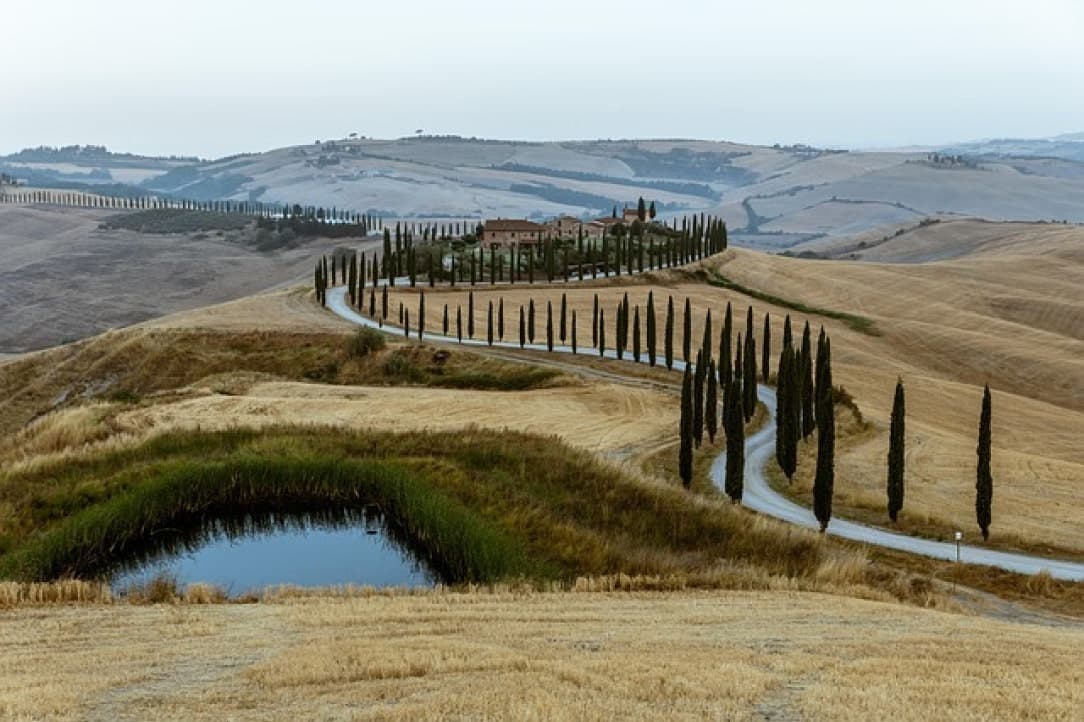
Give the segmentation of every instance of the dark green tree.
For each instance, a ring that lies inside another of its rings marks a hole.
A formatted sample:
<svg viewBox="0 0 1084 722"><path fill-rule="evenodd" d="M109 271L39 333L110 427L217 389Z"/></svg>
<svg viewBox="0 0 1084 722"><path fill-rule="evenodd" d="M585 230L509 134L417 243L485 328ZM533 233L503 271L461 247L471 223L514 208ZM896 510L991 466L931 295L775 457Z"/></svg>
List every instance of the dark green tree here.
<svg viewBox="0 0 1084 722"><path fill-rule="evenodd" d="M822 533L826 530L831 517L834 488L834 463L835 429L834 406L831 364L831 350L830 341L822 334L823 343L819 343L817 362L817 386L818 394L816 406L818 437L818 451L813 493L813 509Z"/></svg>
<svg viewBox="0 0 1084 722"><path fill-rule="evenodd" d="M552 307L552 303L547 300L546 323L546 334L547 350L552 352L554 347L554 327Z"/></svg>
<svg viewBox="0 0 1084 722"><path fill-rule="evenodd" d="M469 339L473 339L475 330L474 317L475 317L474 310L474 300L473 291L469 291L468 296L467 332Z"/></svg>
<svg viewBox="0 0 1084 722"><path fill-rule="evenodd" d="M722 387L724 398L728 391L733 377L733 367L732 362L733 352L732 347L733 325L731 304L728 302L724 319L723 329L721 333L719 355L720 360L719 373L719 382Z"/></svg>
<svg viewBox="0 0 1084 722"><path fill-rule="evenodd" d="M713 340L712 331L712 322L711 311L709 308L706 314L702 342L701 352L705 366L712 360L712 345Z"/></svg>
<svg viewBox="0 0 1084 722"><path fill-rule="evenodd" d="M693 415L694 437L694 447L699 448L702 444L704 429L705 376L706 367L703 362L703 353L698 349L694 373L694 408Z"/></svg>
<svg viewBox="0 0 1084 722"><path fill-rule="evenodd" d="M462 316L462 307L457 305L456 316L456 329L457 341L461 344L463 339Z"/></svg>
<svg viewBox="0 0 1084 722"><path fill-rule="evenodd" d="M746 422L750 421L755 413L757 398L757 375L756 344L754 336L747 336L744 341L743 368L744 377L742 386L744 395L743 402L743 409Z"/></svg>
<svg viewBox="0 0 1084 722"><path fill-rule="evenodd" d="M449 313L448 304L445 303L443 307L443 316L442 331L444 336L447 336L449 332Z"/></svg>
<svg viewBox="0 0 1084 722"><path fill-rule="evenodd" d="M692 316L690 299L686 296L684 308L683 331L683 357L686 364L692 362L691 350L692 328Z"/></svg>
<svg viewBox="0 0 1084 722"><path fill-rule="evenodd" d="M674 349L673 345L674 323L674 308L672 296L669 296L664 330L664 356L667 369L672 369L673 365Z"/></svg>
<svg viewBox="0 0 1084 722"><path fill-rule="evenodd" d="M599 302L598 295L596 292L593 299L592 324L592 345L597 347L598 343L599 313Z"/></svg>
<svg viewBox="0 0 1084 722"><path fill-rule="evenodd" d="M526 343L525 313L523 305L519 306L519 343L522 349Z"/></svg>
<svg viewBox="0 0 1084 722"><path fill-rule="evenodd" d="M497 325L497 336L499 340L503 342L504 337L505 325L503 295L499 300L498 306Z"/></svg>
<svg viewBox="0 0 1084 722"><path fill-rule="evenodd" d="M687 365L684 370L682 388L680 415L679 473L683 486L687 489L691 487L693 468L693 437L694 433L693 424L693 381L690 367Z"/></svg>
<svg viewBox="0 0 1084 722"><path fill-rule="evenodd" d="M633 332L633 358L635 362L639 363L641 355L641 330L639 306L637 305L634 309Z"/></svg>
<svg viewBox="0 0 1084 722"><path fill-rule="evenodd" d="M814 432L816 424L816 419L814 398L815 394L815 387L813 377L813 361L811 345L811 333L808 321L806 321L803 332L802 344L799 365L799 392L801 405L802 437L807 438Z"/></svg>
<svg viewBox="0 0 1084 722"><path fill-rule="evenodd" d="M425 295L422 291L419 296L418 321L418 339L422 340L424 335L425 323Z"/></svg>
<svg viewBox="0 0 1084 722"><path fill-rule="evenodd" d="M649 292L646 310L646 348L649 365L653 367L656 365L656 320L653 299L653 292Z"/></svg>
<svg viewBox="0 0 1084 722"><path fill-rule="evenodd" d="M887 462L888 471L887 482L887 509L890 520L894 523L898 521L898 513L902 509L904 500L905 436L905 397L902 379L897 380L891 417L889 447Z"/></svg>
<svg viewBox="0 0 1084 722"><path fill-rule="evenodd" d="M566 294L562 292L560 310L559 337L562 344L567 340L567 303Z"/></svg>
<svg viewBox="0 0 1084 722"><path fill-rule="evenodd" d="M744 483L745 423L741 400L743 396L741 374L735 374L724 398L724 431L726 438L726 460L724 490L733 503L738 503L742 500Z"/></svg>
<svg viewBox="0 0 1084 722"><path fill-rule="evenodd" d="M598 317L598 326L597 330L598 338L598 349L600 357L604 357L605 351L605 323L604 310L599 308Z"/></svg>
<svg viewBox="0 0 1084 722"><path fill-rule="evenodd" d="M528 341L533 345L535 338L535 306L533 298L529 299L527 325Z"/></svg>
<svg viewBox="0 0 1084 722"><path fill-rule="evenodd" d="M709 441L709 443L714 443L716 434L718 429L718 417L719 413L718 406L716 370L714 360L709 362L705 378L706 388L705 397L704 419Z"/></svg>
<svg viewBox="0 0 1084 722"><path fill-rule="evenodd" d="M577 354L577 333L576 326L577 322L576 315L576 311L573 309L571 313L571 348L573 356Z"/></svg>
<svg viewBox="0 0 1084 722"><path fill-rule="evenodd" d="M492 346L494 338L494 309L492 300L488 300L487 317L487 345Z"/></svg>
<svg viewBox="0 0 1084 722"><path fill-rule="evenodd" d="M977 450L976 511L977 521L984 540L989 540L989 528L992 518L992 482L991 459L992 425L991 392L987 383L984 390L980 420Z"/></svg>
<svg viewBox="0 0 1084 722"><path fill-rule="evenodd" d="M771 351L771 337L770 314L766 312L764 318L764 323L762 335L762 354L761 358L762 376L763 383L769 383L770 375Z"/></svg>

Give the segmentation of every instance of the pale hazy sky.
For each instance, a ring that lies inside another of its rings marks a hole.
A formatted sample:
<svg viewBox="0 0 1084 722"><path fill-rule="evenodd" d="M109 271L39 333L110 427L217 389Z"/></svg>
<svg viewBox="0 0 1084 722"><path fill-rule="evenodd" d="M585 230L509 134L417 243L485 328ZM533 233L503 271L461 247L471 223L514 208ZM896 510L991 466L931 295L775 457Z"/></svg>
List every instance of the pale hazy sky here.
<svg viewBox="0 0 1084 722"><path fill-rule="evenodd" d="M130 152L219 156L349 134L389 137L425 132L526 139L693 137L760 143L795 142L856 147L928 144L986 137L1041 136L1084 130L1084 2L1077 0L791 0L625 2L474 0L331 1L156 0L36 0L9 4L2 12L0 95L0 154L39 144L95 143Z"/></svg>

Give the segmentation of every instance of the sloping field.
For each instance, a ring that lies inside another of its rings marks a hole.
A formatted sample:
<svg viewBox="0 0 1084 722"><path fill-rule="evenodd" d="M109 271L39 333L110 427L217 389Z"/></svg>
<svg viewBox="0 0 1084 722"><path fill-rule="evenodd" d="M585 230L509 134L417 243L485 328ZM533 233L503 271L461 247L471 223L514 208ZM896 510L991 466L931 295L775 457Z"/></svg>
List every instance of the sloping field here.
<svg viewBox="0 0 1084 722"><path fill-rule="evenodd" d="M1032 544L1051 544L1084 552L1079 499L1084 487L1084 333L1084 265L1081 261L1082 230L1055 226L1007 244L994 237L985 251L954 261L911 266L807 261L732 250L708 269L761 292L814 307L857 314L873 322L874 336L822 315L797 313L783 306L754 301L756 337L761 338L764 311L771 312L774 350L780 349L783 317L790 312L798 332L807 318L816 331L822 323L833 337L835 377L856 399L874 430L844 442L837 456L837 494L841 501L882 508L888 418L895 379L902 376L908 389L909 483L905 512L935 523L947 537L954 529L973 530L974 449L982 384L989 382L994 391L994 531ZM733 304L736 331L744 331L749 298L676 273L657 274L619 285L617 280L590 285L571 284L551 291L523 286L474 289L476 338L484 338L489 300L505 299L505 339L517 340L519 309L533 298L536 305L536 342L545 342L546 302L552 303L556 337L561 293L578 316L578 345L590 355L590 318L596 293L607 319L607 346L613 348L615 307L625 293L643 310L649 290L653 290L661 340L667 295L676 299L675 354L681 357L682 304L690 297L694 312L692 348L700 345L705 310L711 309L716 340L727 301ZM426 292L427 330L440 330L444 304L467 311L466 293L439 290ZM392 317L401 300L416 318L418 289L392 292Z"/></svg>
<svg viewBox="0 0 1084 722"><path fill-rule="evenodd" d="M213 233L200 234L158 235L99 229L100 222L117 211L0 205L0 352L20 352L56 345L180 310L196 308L256 293L287 281L296 281L310 274L312 255L322 248L317 246L262 253Z"/></svg>
<svg viewBox="0 0 1084 722"><path fill-rule="evenodd" d="M499 593L325 596L240 606L78 606L49 609L21 608L5 612L0 637L0 712L7 718L186 720L348 719L413 720L484 719L540 720L691 719L925 720L945 717L963 721L995 719L1071 720L1084 704L1084 686L1077 657L1084 631L996 621L822 595L781 592L569 593Z"/></svg>

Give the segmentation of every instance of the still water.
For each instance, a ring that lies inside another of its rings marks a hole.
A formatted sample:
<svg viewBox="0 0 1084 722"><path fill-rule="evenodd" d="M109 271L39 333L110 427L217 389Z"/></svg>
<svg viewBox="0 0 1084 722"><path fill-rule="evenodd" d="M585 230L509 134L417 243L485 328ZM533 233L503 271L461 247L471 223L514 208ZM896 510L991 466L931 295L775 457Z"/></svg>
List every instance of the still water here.
<svg viewBox="0 0 1084 722"><path fill-rule="evenodd" d="M326 586L352 584L379 587L411 587L432 586L438 579L405 548L393 540L386 527L371 517L343 512L332 516L279 516L204 523L197 529L177 534L154 549L144 550L139 558L120 565L112 576L112 587L119 592L162 575L173 577L181 587L194 582L206 582L223 588L231 596L273 585Z"/></svg>

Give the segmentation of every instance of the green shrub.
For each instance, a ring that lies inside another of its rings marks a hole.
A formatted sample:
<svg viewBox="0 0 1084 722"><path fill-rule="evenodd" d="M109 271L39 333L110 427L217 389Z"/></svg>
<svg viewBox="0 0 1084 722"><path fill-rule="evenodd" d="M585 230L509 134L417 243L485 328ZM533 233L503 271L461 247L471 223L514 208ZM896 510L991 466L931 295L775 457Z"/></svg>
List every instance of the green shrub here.
<svg viewBox="0 0 1084 722"><path fill-rule="evenodd" d="M347 352L349 357L356 358L363 358L375 351L379 351L385 348L386 344L385 335L379 331L371 328L359 328L349 340L347 346Z"/></svg>

